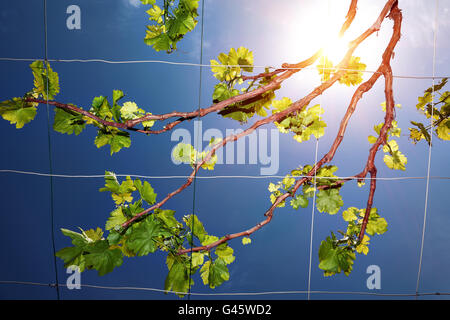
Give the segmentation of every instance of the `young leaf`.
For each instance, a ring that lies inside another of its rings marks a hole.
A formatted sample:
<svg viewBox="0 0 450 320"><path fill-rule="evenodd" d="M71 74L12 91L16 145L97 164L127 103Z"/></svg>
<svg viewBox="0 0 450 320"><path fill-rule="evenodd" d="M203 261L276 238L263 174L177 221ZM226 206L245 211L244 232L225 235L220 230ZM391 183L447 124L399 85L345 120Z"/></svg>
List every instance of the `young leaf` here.
<svg viewBox="0 0 450 320"><path fill-rule="evenodd" d="M122 209L122 207L119 207L112 211L110 216L107 221L105 227L106 230L111 230L115 228L117 226L119 226L127 221L127 219L124 215Z"/></svg>
<svg viewBox="0 0 450 320"><path fill-rule="evenodd" d="M82 115L77 113L58 108L55 109L55 114L53 126L53 129L58 132L65 134L69 134L75 133L75 135L79 135L84 129L86 125L86 121L84 120Z"/></svg>
<svg viewBox="0 0 450 320"><path fill-rule="evenodd" d="M226 263L224 264L229 264L233 262L235 260L235 256L233 256L234 250L225 243L218 246L215 251L216 255L220 258Z"/></svg>
<svg viewBox="0 0 450 320"><path fill-rule="evenodd" d="M205 285L209 284L210 288L214 288L221 285L225 281L229 280L229 272L225 262L220 258L215 259L217 260L211 261L207 261L200 270L201 276Z"/></svg>
<svg viewBox="0 0 450 320"><path fill-rule="evenodd" d="M305 208L307 207L309 202L305 195L296 195L291 201L290 203L293 208L297 210L300 207Z"/></svg>
<svg viewBox="0 0 450 320"><path fill-rule="evenodd" d="M349 207L348 209L343 212L343 219L348 222L353 221L358 219L359 209L358 209L354 207Z"/></svg>
<svg viewBox="0 0 450 320"><path fill-rule="evenodd" d="M37 111L36 107L30 105L24 102L22 98L14 98L11 100L4 101L0 103L0 114L3 118L11 123L11 124L15 124L17 129L21 128L27 123L31 121L35 118Z"/></svg>
<svg viewBox="0 0 450 320"><path fill-rule="evenodd" d="M110 153L111 155L119 151L124 147L129 148L131 144L130 133L116 130L107 131L102 129L98 130L98 134L95 140L95 145L99 148L108 144L110 145Z"/></svg>
<svg viewBox="0 0 450 320"><path fill-rule="evenodd" d="M153 216L149 216L136 227L131 234L127 242L127 247L139 256L143 256L156 251L157 247L157 238L162 236L163 237L167 237L171 236L171 233L164 229L162 225Z"/></svg>
<svg viewBox="0 0 450 320"><path fill-rule="evenodd" d="M89 253L84 256L85 260L86 267L95 269L98 271L98 275L102 276L113 271L114 268L121 266L123 262L123 258L122 253L120 249L110 249L109 246L108 241L104 240L97 241L93 246L86 249Z"/></svg>
<svg viewBox="0 0 450 320"><path fill-rule="evenodd" d="M206 238L207 234L203 225L200 221L196 215L188 215L183 219L188 228L193 232L194 236L198 238L202 245L207 245L203 242L208 238Z"/></svg>
<svg viewBox="0 0 450 320"><path fill-rule="evenodd" d="M34 77L34 87L33 91L39 95L41 95L46 100L53 100L55 96L59 93L59 78L57 73L53 71L48 62L45 63L45 67L43 61L37 60L30 64L31 69Z"/></svg>
<svg viewBox="0 0 450 320"><path fill-rule="evenodd" d="M138 179L134 181L134 185L139 192L141 196L141 198L149 204L151 205L155 203L157 194L154 191L154 190L150 184L146 181L142 184L140 180Z"/></svg>
<svg viewBox="0 0 450 320"><path fill-rule="evenodd" d="M169 270L169 272L166 278L164 286L166 291L174 291L178 296L182 297L188 292L189 288L189 270L185 263L179 259L174 257L170 253L167 258L167 263ZM191 279L191 285L194 283Z"/></svg>
<svg viewBox="0 0 450 320"><path fill-rule="evenodd" d="M320 190L317 194L317 198L316 202L317 208L319 212L326 212L330 214L336 214L342 206L343 205L343 201L338 189L330 189L326 190Z"/></svg>
<svg viewBox="0 0 450 320"><path fill-rule="evenodd" d="M407 158L401 152L397 150L392 152L391 155L385 155L383 159L388 168L396 170L406 170L405 166L407 162Z"/></svg>
<svg viewBox="0 0 450 320"><path fill-rule="evenodd" d="M357 247L356 245L356 250L358 253L362 253L366 256L369 250L369 248L368 247L370 238L366 235L364 235L364 237L360 244Z"/></svg>

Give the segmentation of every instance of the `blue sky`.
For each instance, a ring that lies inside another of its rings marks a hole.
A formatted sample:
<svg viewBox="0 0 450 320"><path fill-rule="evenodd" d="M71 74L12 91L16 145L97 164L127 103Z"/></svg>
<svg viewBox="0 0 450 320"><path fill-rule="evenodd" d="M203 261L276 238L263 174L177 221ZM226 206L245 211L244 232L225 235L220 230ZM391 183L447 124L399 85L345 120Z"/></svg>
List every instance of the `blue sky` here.
<svg viewBox="0 0 450 320"><path fill-rule="evenodd" d="M342 20L348 5L328 7L328 1L271 1L205 0L203 64L234 47L245 46L252 50L257 66L278 66L284 62L296 62L307 58L316 48L308 45L322 36L320 24ZM311 290L375 292L366 288L366 267L377 264L381 269L381 288L377 293L415 293L416 286L425 202L426 179L407 179L392 181L379 180L374 204L389 223L389 231L382 236L372 236L369 255L359 255L350 276L323 277L318 265L317 248L329 233L343 227L341 213L331 216L315 211L311 279ZM151 59L198 63L200 58L200 25L181 42L178 51L170 55L155 52L143 42L147 20L144 7L134 0L96 1L47 0L48 33L48 55L50 59L88 59L135 60ZM87 107L95 96L104 95L111 96L114 89L122 89L126 95L123 101L135 101L141 108L156 114L175 110L190 111L198 107L199 67L159 64L55 63L51 65L60 75L61 92L56 100ZM253 235L251 245L243 246L238 239L229 243L235 251L236 261L229 266L231 279L215 290L204 287L198 274L192 291L200 293L280 291L307 290L312 206L298 211L288 207L277 209L272 222ZM1 212L3 229L0 240L4 255L0 268L0 279L46 283L54 282L55 274L51 244L50 205L50 181L48 177L0 173ZM149 137L133 133L131 147L111 156L107 148L97 149L94 144L95 132L91 127L77 137L50 132L53 173L73 175L96 175L108 170L118 173L152 176L184 176L190 174L189 166L172 164L169 153L175 145L170 133ZM267 186L278 179L219 178L197 180L195 207L208 232L219 236L247 229L260 221L270 204ZM114 205L108 194L97 192L104 183L102 178L53 178L55 244L57 249L70 245L68 239L59 232L59 228L86 229L103 226ZM450 281L444 272L450 265L450 255L448 249L450 219L447 208L448 180L431 179L429 187L428 211L420 288L421 292L450 292ZM431 76L433 64L433 23L435 19L434 1L399 1L404 17L401 40L396 49L392 66L395 75ZM0 38L5 45L0 48L0 57L21 58L44 58L43 2L34 0L26 2L1 2L0 7ZM5 121L0 122L3 154L0 158L0 168L49 173L46 106L40 106L35 120L19 131ZM367 138L384 115L379 104L384 101L383 82L381 78L371 92L365 95L349 124L348 132L332 163L339 167L338 175L347 176L360 171L366 162L369 146ZM162 253L146 257L126 259L123 265L104 277L98 277L96 272L82 273L82 284L163 288L167 270ZM321 103L325 110L326 135L319 140L318 156L325 154L333 140L353 90L338 84L312 103ZM415 109L416 100L431 83L431 79L394 79L395 102L403 105L397 114L399 125L407 134L409 121L422 119ZM376 160L379 177L423 177L427 175L428 146L423 143L413 146L405 135L398 139L401 151L408 157L407 172L392 171L385 166L380 151ZM28 62L0 61L1 101L24 94L33 84ZM314 163L315 140L299 144L288 134L280 134L280 163L277 175L284 175L297 166ZM114 291L89 288L70 290L61 288L61 299L177 299L177 296L147 291ZM449 16L450 1L444 0L439 3L436 45L436 76L450 75L447 35L450 31ZM298 100L321 81L315 70L305 70L289 79L277 93L277 100L286 96ZM376 69L383 46L390 35L392 23L386 19L378 35L367 40L359 53L368 70ZM56 299L55 289L49 287L1 284L0 299ZM449 176L449 146L435 138L431 159L431 176ZM212 172L200 171L200 176L260 175L261 164L223 164ZM354 36L369 25L384 3L378 0L360 4L360 11L349 34ZM363 207L367 201L368 187L359 188L351 181L341 191L345 207ZM192 212L193 191L192 187L168 202L165 208L176 210L178 217ZM203 129L215 128L224 133L228 129L247 127L215 115L202 118ZM216 81L209 69L204 67L202 78L201 107L209 106ZM160 199L183 183L184 179L149 179ZM81 7L81 30L68 30L66 9L71 3ZM313 294L312 299L372 298L370 296ZM265 299L306 299L306 294L273 295L260 296ZM65 284L67 275L61 261L57 260L58 281ZM193 134L193 121L181 125Z"/></svg>

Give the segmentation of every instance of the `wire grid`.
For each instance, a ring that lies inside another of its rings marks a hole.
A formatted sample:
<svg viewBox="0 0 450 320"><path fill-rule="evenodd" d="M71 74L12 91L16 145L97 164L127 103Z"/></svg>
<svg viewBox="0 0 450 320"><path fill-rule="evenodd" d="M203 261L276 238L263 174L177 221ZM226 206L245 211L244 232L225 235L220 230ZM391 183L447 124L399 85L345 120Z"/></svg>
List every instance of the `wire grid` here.
<svg viewBox="0 0 450 320"><path fill-rule="evenodd" d="M311 232L308 280L308 290L282 291L248 292L210 293L187 292L188 296L253 296L273 294L306 294L309 300L311 294L333 294L344 295L349 294L358 295L396 297L412 297L440 295L450 295L450 292L419 292L421 269L424 246L424 240L426 228L429 185L430 179L450 179L450 177L430 176L431 162L431 144L428 153L427 177L377 177L376 180L391 180L426 179L425 202L419 265L417 279L416 293L391 293L336 291L311 290L311 266L314 225L315 200L316 196L314 191L311 219ZM33 61L37 60L54 62L71 63L77 62L82 63L132 64L139 63L154 63L196 67L200 67L199 107L200 109L201 79L201 69L212 65L204 64L200 56L200 64L192 63L157 60L117 60L95 59L49 59L47 52L47 1L43 0L44 4L45 59L35 58L18 58L0 57L0 61ZM52 211L51 216L52 234L54 230L53 219L53 195L52 178L103 178L105 175L79 175L57 174L52 173L51 142L49 135L49 153L50 173L17 170L11 169L0 169L0 173L10 173L50 177L51 195L50 199ZM434 87L435 81L449 76L435 76L436 50L436 38L438 23L438 12L439 0L435 0L435 7L434 35L433 44L433 67L432 76L394 75L395 78L416 79L431 79ZM109 290L135 290L177 294L178 292L146 287L112 286L107 286L87 284L81 284L81 287ZM0 284L8 285L19 285L48 286L56 289L59 300L59 288L68 286L58 283L57 269L55 265L55 283L49 283L7 280L0 280ZM195 179L210 179L233 178L254 179L283 178L284 176L196 176ZM117 176L130 176L151 179L184 179L188 176L151 176L118 174ZM315 163L317 163L318 149L318 139L316 139L315 150ZM204 1L202 1L202 41L203 39L203 23ZM328 178L341 179L350 177L318 177L322 178ZM193 199L193 214L195 210L195 193ZM330 0L328 0L328 15L330 15ZM302 69L315 70L312 66ZM366 70L362 72L373 73L376 71ZM256 68L266 68L266 66L252 66ZM359 71L361 70L344 69L350 71ZM370 176L364 179L371 180ZM430 134L432 138L432 125ZM271 66L270 69L278 69ZM47 115L49 107L47 103ZM432 124L432 116L429 122ZM203 51L203 40L201 44ZM434 106L434 99L431 104ZM48 127L50 122L48 117Z"/></svg>

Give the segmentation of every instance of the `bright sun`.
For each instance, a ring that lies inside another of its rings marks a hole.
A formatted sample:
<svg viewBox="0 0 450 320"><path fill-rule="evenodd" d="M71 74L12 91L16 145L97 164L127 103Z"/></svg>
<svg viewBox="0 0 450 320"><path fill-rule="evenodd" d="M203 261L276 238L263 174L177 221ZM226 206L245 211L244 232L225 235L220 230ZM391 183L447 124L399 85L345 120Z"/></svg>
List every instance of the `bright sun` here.
<svg viewBox="0 0 450 320"><path fill-rule="evenodd" d="M346 53L348 49L348 40L343 40L345 39L335 37L335 38L330 37L327 41L326 39L325 42L322 46L324 49L324 55L333 62L334 65L336 65L342 60Z"/></svg>
<svg viewBox="0 0 450 320"><path fill-rule="evenodd" d="M298 42L290 41L296 51L302 53L302 56L307 56L315 52L320 48L324 49L324 54L336 65L343 59L348 49L349 43L357 37L361 31L370 26L370 23L373 19L372 14L375 9L371 7L372 10L359 11L349 30L347 30L343 37L339 37L339 32L345 20L348 8L338 1L326 1L322 2L315 2L306 15L305 11L299 9L302 16L291 24L290 29L300 38ZM373 48L366 48L366 50L358 49L358 54L365 63L374 58Z"/></svg>

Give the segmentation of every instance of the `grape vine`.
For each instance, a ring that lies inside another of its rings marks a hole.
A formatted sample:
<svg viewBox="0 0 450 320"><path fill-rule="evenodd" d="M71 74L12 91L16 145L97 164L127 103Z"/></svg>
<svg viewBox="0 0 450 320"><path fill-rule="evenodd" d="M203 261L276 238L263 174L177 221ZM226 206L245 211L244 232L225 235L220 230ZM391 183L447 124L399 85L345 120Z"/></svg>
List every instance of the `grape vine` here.
<svg viewBox="0 0 450 320"><path fill-rule="evenodd" d="M110 193L115 206L102 228L74 231L61 229L62 233L71 239L72 246L63 248L56 253L66 266L77 265L81 271L93 269L103 276L122 264L124 257L146 256L159 250L165 252L168 272L165 282L165 290L175 291L180 297L187 293L193 283L190 279L198 270L203 283L211 288L219 286L231 277L227 266L235 261L234 250L228 245L232 239L241 238L243 246L251 243L251 235L271 221L276 208L288 205L297 211L308 206L311 198L315 195L317 210L332 215L339 213L345 204L339 190L349 181L356 181L361 188L370 174L370 186L366 208L347 207L341 214L348 228L334 232L321 242L319 250L319 267L327 277L339 273L350 274L357 254L368 254L371 237L385 233L388 227L387 222L373 205L377 171L374 161L379 150L383 150L386 167L395 170L406 170L407 158L400 150L394 137L400 137L401 131L395 119L395 108L402 107L394 102L392 86L393 77L390 63L401 34L402 13L396 0L388 0L372 25L351 42L343 60L336 66L319 50L308 59L294 64L285 63L278 69L253 75L253 52L244 47L234 48L210 61L212 74L218 81L214 88L211 106L189 112L173 112L162 114L153 114L141 108L133 101L124 101L125 93L114 89L110 98L103 96L94 97L90 106L84 109L75 105L56 101L60 88L59 76L46 61L35 61L30 65L34 78L34 87L22 97L16 97L0 103L0 115L19 129L35 118L39 104L48 104L55 107L53 129L59 133L80 135L89 125L98 131L93 143L99 148L109 145L111 155L131 146L131 133L140 133L151 135L164 133L187 120L215 113L245 125L256 115L262 117L239 133L230 135L221 140L211 140L207 151L197 150L191 145L180 143L173 151L173 159L192 165L192 171L185 183L161 199L147 181L127 177L120 182L112 171L105 171L105 185L99 191ZM268 186L270 205L261 222L246 230L222 236L210 235L195 214L177 217L174 211L164 207L168 201L190 186L199 169L213 170L217 160L216 151L267 124L274 123L280 132L291 135L299 143L325 135L327 124L320 118L327 108L318 104L310 106L310 102L336 83L356 87L329 151L313 165L306 164L294 169L281 180ZM374 125L374 134L367 137L370 144L367 161L362 170L351 177L340 180L335 174L339 167L330 164L344 137L348 123L363 95L370 90L382 75L384 79L385 102L381 103L381 110L385 113L384 122ZM157 51L173 52L184 35L195 28L197 21L198 0L165 0L162 7L156 5L156 0L141 0L142 4L152 6L147 12L152 25L147 26L145 43ZM446 77L439 84L425 90L424 95L418 98L417 110L433 123L429 126L411 120L410 139L414 144L423 140L431 144L430 131L443 140L450 140L450 92L443 90L447 83ZM378 31L386 17L394 21L392 35L385 48L380 65L368 80L363 83L362 72L367 66L352 53L367 38ZM296 102L287 97L276 99L276 92L293 74L315 64L322 83ZM340 31L341 36L349 28L357 12L357 0L352 0L345 20Z"/></svg>

